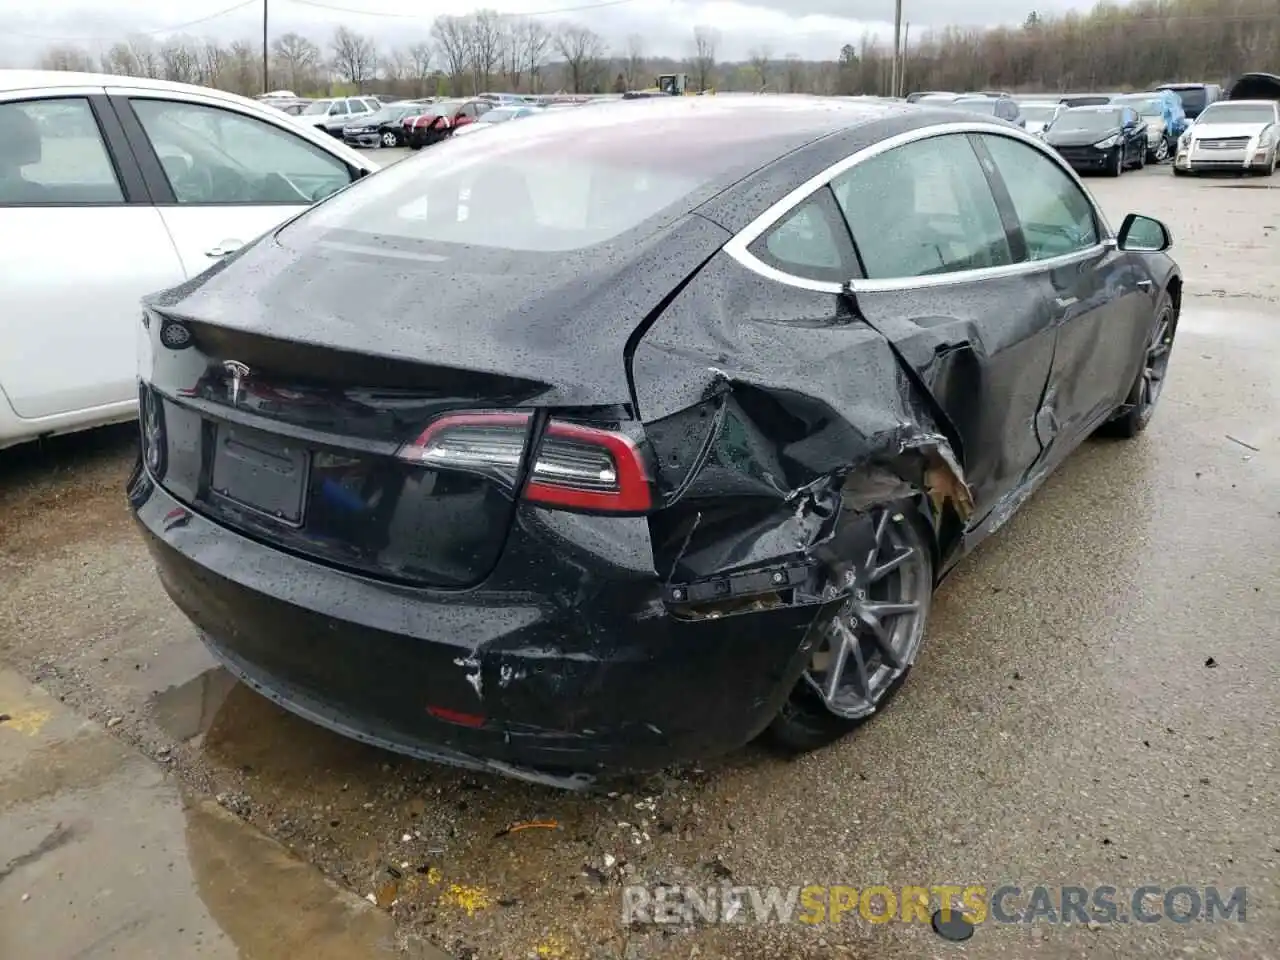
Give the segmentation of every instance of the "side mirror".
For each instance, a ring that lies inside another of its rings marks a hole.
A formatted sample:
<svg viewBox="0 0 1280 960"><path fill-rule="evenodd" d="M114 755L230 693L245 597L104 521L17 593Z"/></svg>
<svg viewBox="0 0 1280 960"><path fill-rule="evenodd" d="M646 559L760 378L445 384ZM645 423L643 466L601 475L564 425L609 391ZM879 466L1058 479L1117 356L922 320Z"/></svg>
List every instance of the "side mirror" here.
<svg viewBox="0 0 1280 960"><path fill-rule="evenodd" d="M1162 222L1154 218L1131 213L1123 221L1117 240L1117 245L1120 250L1135 252L1164 252L1172 247L1172 238L1168 227Z"/></svg>

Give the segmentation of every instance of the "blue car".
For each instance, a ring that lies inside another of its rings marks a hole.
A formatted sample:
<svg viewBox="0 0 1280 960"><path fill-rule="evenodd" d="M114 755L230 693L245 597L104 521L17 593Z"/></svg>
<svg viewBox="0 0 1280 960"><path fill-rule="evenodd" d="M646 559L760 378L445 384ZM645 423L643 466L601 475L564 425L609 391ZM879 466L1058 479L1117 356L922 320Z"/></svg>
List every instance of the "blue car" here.
<svg viewBox="0 0 1280 960"><path fill-rule="evenodd" d="M1119 95L1112 98L1112 103L1127 106L1135 110L1147 125L1148 146L1147 157L1149 161L1163 162L1175 155L1178 138L1186 128L1188 122L1180 100L1176 94L1166 90Z"/></svg>

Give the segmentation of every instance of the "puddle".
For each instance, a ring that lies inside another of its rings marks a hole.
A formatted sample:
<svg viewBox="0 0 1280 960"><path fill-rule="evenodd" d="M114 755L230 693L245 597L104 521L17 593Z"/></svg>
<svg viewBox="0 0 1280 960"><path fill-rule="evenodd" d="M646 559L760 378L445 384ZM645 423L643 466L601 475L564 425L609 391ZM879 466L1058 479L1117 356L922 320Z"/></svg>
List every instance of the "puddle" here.
<svg viewBox="0 0 1280 960"><path fill-rule="evenodd" d="M223 668L216 667L205 671L185 683L167 688L154 696L151 703L152 718L163 731L178 741L185 742L207 733L231 692L239 682Z"/></svg>

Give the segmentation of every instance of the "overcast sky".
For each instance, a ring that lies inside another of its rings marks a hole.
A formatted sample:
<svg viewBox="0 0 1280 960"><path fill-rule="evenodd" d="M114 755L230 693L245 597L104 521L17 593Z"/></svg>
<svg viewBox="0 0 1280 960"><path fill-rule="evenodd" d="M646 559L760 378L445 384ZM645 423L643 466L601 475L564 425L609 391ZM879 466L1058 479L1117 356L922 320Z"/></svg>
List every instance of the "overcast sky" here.
<svg viewBox="0 0 1280 960"><path fill-rule="evenodd" d="M629 34L642 34L647 53L684 57L691 53L693 24L708 24L720 32L719 59L743 59L753 47L766 46L776 58L793 52L807 59L834 58L843 42L855 42L867 30L886 36L891 32L894 0L591 0L506 0L500 3L476 3L469 0L269 0L272 36L295 30L323 43L339 23L368 34L384 45L407 44L426 37L432 19L439 14L463 14L484 6L515 14L536 13L550 25L566 19L591 27L621 52ZM148 33L159 40L172 31L228 39L260 37L262 0L254 0L221 15L236 0L0 0L4 24L0 37L0 59L6 66L30 66L48 44L61 41L77 43L94 52L131 31ZM904 0L904 17L915 35L931 26L1020 23L1032 8L1044 15L1092 7L1093 0L913 0Z"/></svg>

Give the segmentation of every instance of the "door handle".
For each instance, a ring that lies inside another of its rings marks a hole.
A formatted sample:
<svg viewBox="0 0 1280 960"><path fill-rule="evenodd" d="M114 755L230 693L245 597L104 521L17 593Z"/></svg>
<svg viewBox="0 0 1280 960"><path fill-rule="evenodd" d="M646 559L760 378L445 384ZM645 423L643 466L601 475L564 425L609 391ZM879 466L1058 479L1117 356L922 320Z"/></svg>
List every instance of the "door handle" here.
<svg viewBox="0 0 1280 960"><path fill-rule="evenodd" d="M244 245L242 242L237 240L228 240L216 245L204 252L207 257L215 259L224 257L234 252Z"/></svg>
<svg viewBox="0 0 1280 960"><path fill-rule="evenodd" d="M1140 279L1136 284L1140 289L1150 291L1154 285L1152 280L1146 279Z"/></svg>
<svg viewBox="0 0 1280 960"><path fill-rule="evenodd" d="M1064 309L1078 303L1078 297L1070 296L1072 297L1063 297L1055 298L1054 305L1060 309Z"/></svg>

